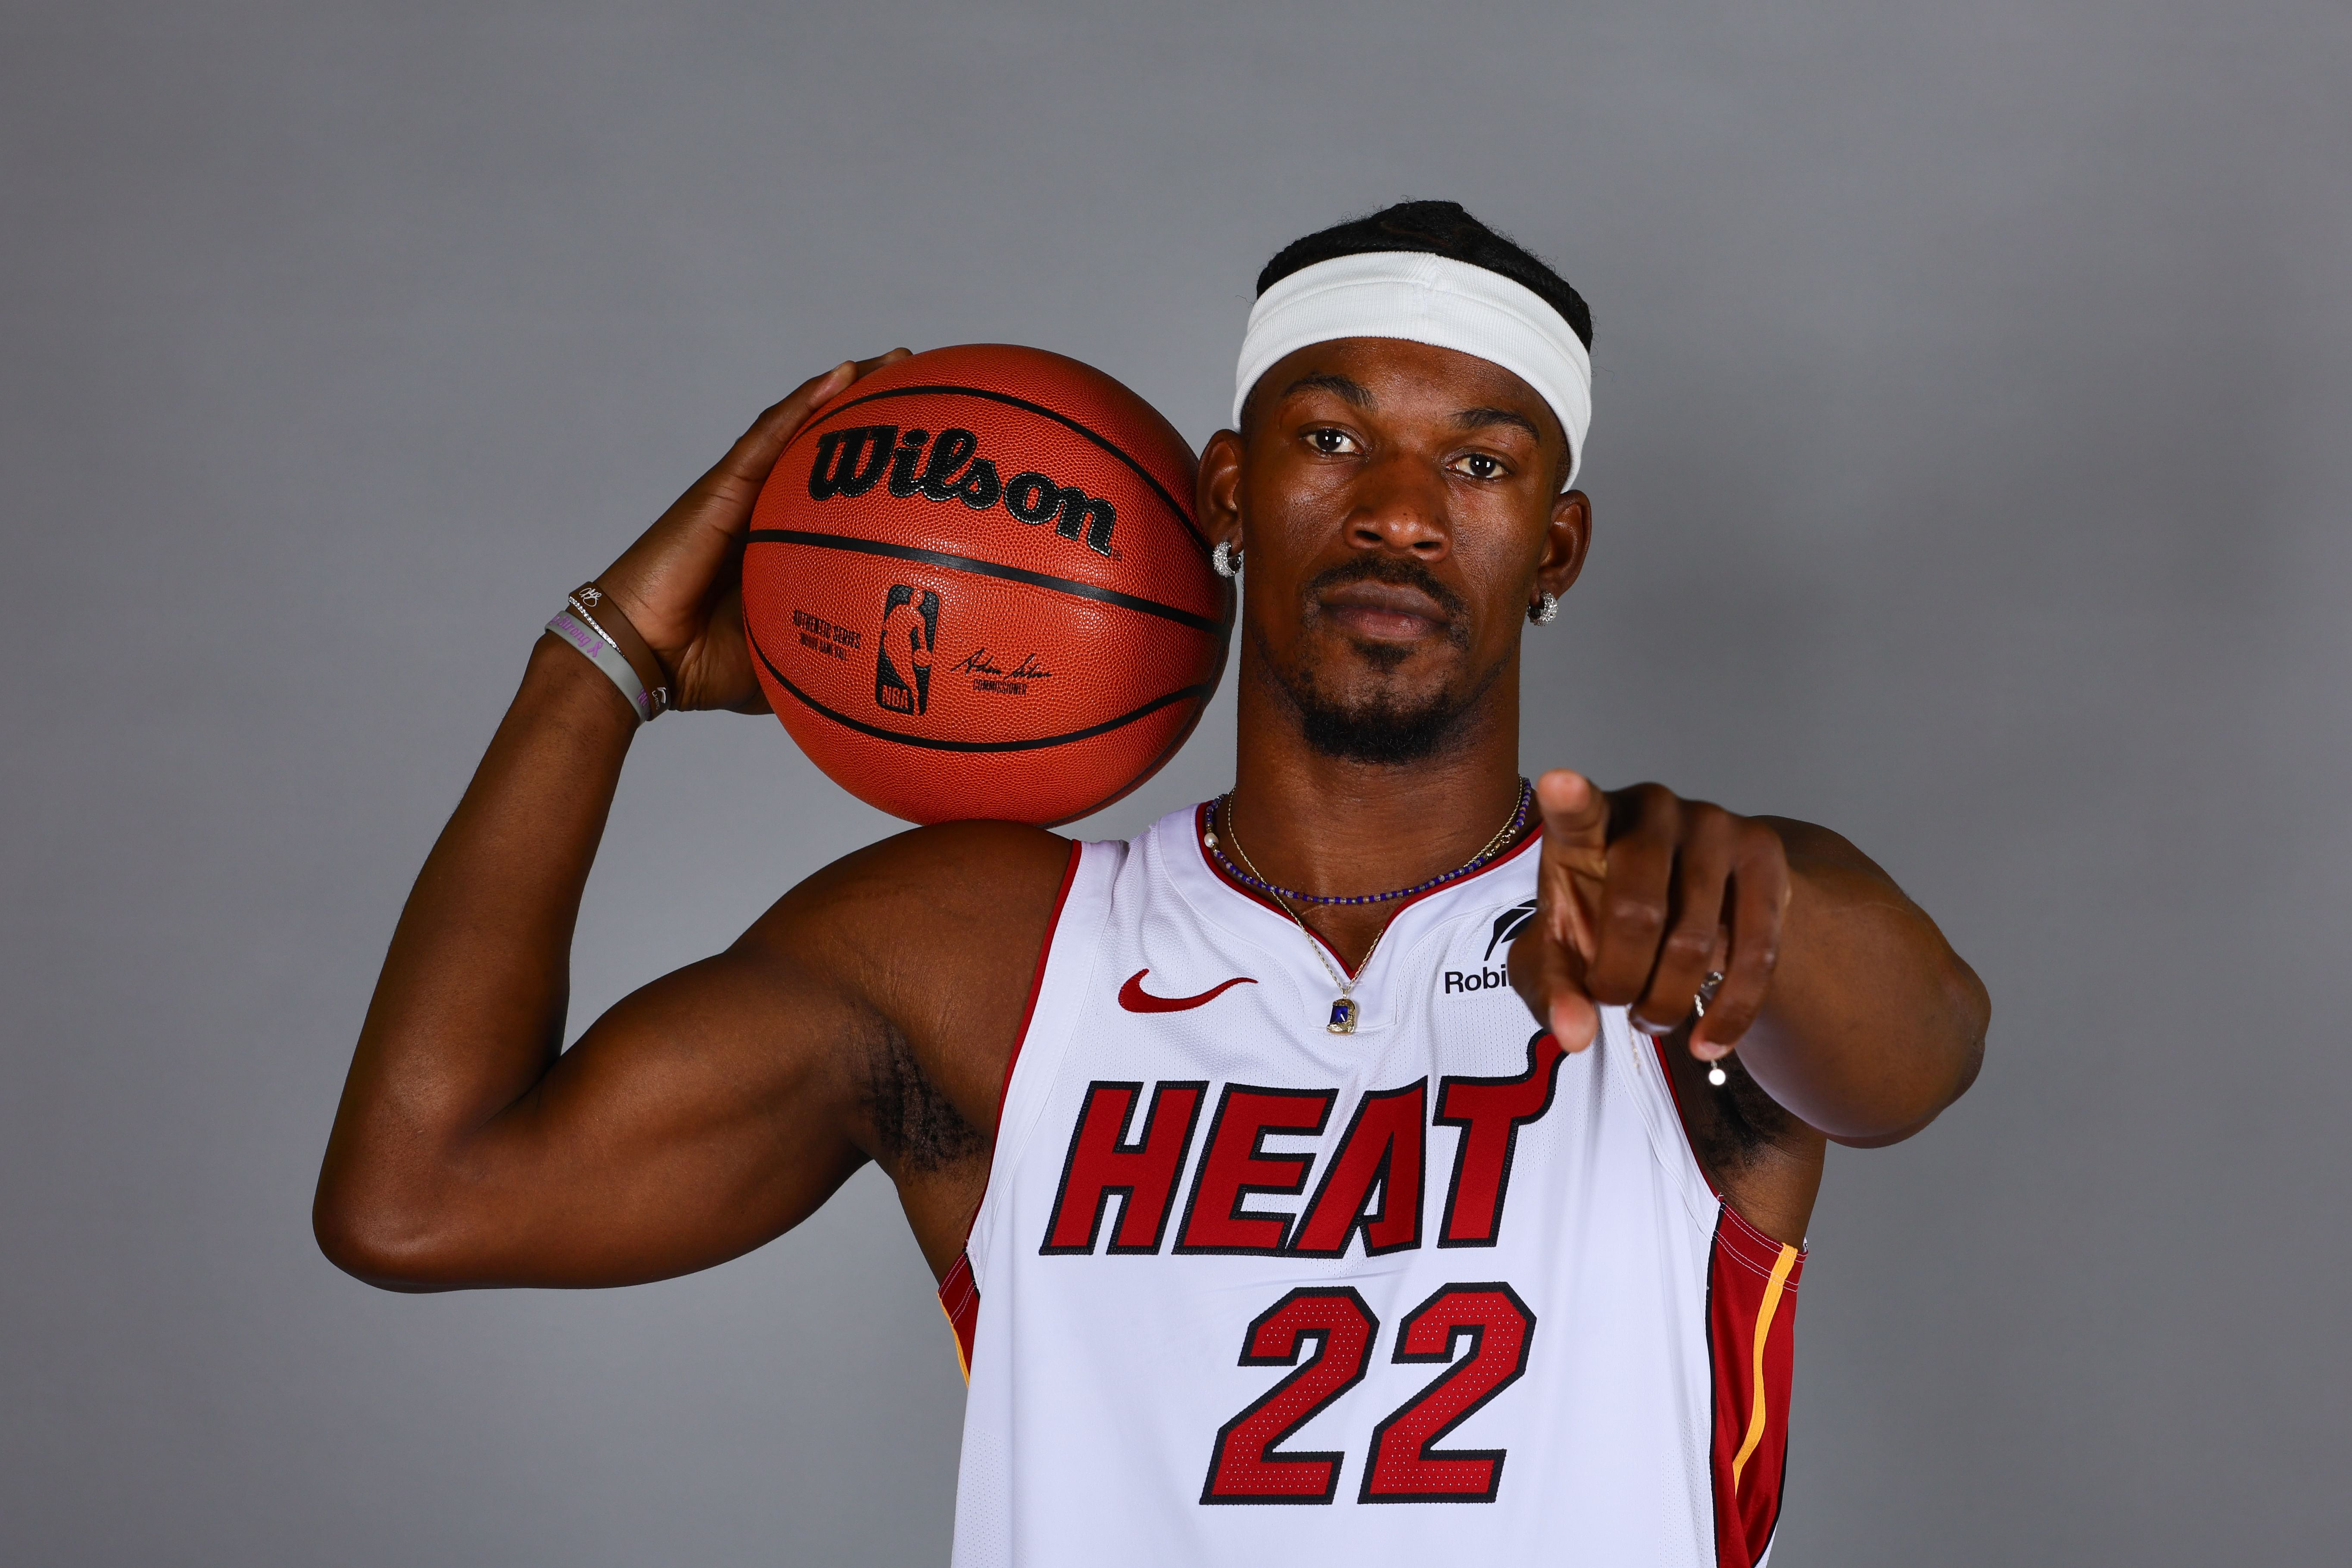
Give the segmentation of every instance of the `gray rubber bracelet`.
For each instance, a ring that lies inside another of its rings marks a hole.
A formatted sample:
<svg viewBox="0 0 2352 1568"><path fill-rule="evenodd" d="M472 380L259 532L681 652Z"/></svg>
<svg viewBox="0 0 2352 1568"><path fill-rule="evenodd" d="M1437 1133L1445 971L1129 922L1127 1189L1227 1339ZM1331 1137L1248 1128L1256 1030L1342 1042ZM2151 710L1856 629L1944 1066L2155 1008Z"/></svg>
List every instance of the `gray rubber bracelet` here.
<svg viewBox="0 0 2352 1568"><path fill-rule="evenodd" d="M651 721L660 709L619 649L595 629L583 623L568 605L546 624L545 630L561 637L591 660L614 681L643 723Z"/></svg>

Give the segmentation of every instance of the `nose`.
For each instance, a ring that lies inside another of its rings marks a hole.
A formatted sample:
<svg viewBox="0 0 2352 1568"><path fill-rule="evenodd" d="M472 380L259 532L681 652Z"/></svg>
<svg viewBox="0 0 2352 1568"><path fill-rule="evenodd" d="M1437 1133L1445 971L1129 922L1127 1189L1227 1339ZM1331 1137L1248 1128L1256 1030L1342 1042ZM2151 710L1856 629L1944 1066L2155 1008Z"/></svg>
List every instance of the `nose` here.
<svg viewBox="0 0 2352 1568"><path fill-rule="evenodd" d="M1346 527L1348 542L1356 548L1409 554L1427 565L1444 559L1451 548L1451 522L1446 489L1441 478L1431 473L1427 466L1399 454L1370 468L1361 477Z"/></svg>

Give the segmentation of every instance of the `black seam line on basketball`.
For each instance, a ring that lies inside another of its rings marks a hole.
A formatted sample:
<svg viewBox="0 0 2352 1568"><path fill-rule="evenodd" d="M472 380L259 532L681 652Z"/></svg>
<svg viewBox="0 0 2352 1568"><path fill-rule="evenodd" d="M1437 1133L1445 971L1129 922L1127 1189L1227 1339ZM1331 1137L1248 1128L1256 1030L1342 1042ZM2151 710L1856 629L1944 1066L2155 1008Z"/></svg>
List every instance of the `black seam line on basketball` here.
<svg viewBox="0 0 2352 1568"><path fill-rule="evenodd" d="M941 384L907 386L873 392L838 405L814 423L824 423L851 408L879 399L929 394L966 395L1018 407L1057 421L1107 450L1130 468L1187 526L1188 531L1206 549L1206 542L1186 508L1182 507L1140 462L1106 437L1058 411L1011 395L957 384Z"/></svg>
<svg viewBox="0 0 2352 1568"><path fill-rule="evenodd" d="M864 552L926 563L1022 583L1162 617L1213 635L1223 635L1227 628L1223 622L1153 601L1090 584L963 555L888 542L793 530L750 530L746 542L779 542Z"/></svg>
<svg viewBox="0 0 2352 1568"><path fill-rule="evenodd" d="M1108 807L1139 787L1158 772L1190 738L1205 710L1205 701L1190 721L1173 734L1159 754L1136 777L1109 795L1061 819L1061 823L1075 822ZM1206 689L1213 691L1216 683L1213 680Z"/></svg>
<svg viewBox="0 0 2352 1568"><path fill-rule="evenodd" d="M856 731L883 740L928 749L971 752L998 752L1043 749L1092 738L1114 731L1173 703L1197 697L1205 702L1213 688L1198 684L1170 692L1115 719L1064 734L1024 741L987 742L950 741L909 735L874 725L833 710L802 690L776 668L754 636L747 638L767 669L787 691L816 713Z"/></svg>

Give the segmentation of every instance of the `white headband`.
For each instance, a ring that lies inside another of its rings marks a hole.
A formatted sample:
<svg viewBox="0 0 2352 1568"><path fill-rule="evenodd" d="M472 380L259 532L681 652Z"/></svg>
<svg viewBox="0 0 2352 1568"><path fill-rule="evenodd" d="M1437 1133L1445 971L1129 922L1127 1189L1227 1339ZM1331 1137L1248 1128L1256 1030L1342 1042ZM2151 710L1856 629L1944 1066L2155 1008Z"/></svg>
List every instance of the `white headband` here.
<svg viewBox="0 0 2352 1568"><path fill-rule="evenodd" d="M1559 311L1529 289L1495 272L1446 257L1417 252L1374 252L1342 257L1312 265L1277 282L1258 298L1250 315L1238 365L1233 418L1237 428L1249 391L1272 365L1289 353L1316 343L1357 337L1396 339L1451 349L1485 359L1519 376L1549 404L1566 432L1572 458L1563 490L1572 484L1580 467L1591 415L1590 354Z"/></svg>

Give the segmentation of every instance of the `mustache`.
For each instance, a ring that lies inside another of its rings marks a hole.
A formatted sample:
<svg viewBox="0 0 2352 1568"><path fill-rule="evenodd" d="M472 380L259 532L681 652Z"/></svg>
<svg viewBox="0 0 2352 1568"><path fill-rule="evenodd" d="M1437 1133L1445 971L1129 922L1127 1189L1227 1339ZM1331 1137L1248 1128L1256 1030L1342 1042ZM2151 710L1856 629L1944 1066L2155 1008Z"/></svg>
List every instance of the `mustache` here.
<svg viewBox="0 0 2352 1568"><path fill-rule="evenodd" d="M1424 593L1441 607L1450 624L1458 630L1469 609L1465 601L1416 559L1388 555L1363 555L1338 563L1315 575L1303 587L1303 595L1312 605L1324 592L1351 584L1370 581L1411 587Z"/></svg>

